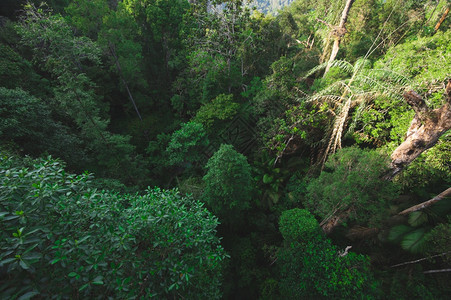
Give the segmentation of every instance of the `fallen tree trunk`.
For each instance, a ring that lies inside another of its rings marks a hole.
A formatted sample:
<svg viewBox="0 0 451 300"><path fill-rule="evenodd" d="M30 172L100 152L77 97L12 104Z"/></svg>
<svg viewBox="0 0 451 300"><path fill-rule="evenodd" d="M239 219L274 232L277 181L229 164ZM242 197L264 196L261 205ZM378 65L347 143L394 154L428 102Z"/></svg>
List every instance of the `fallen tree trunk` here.
<svg viewBox="0 0 451 300"><path fill-rule="evenodd" d="M392 153L391 158L392 160L389 174L385 178L390 180L401 171L417 157L426 150L434 146L442 135L451 128L451 79L449 79L446 89L446 95L447 101L442 107L433 110L428 107L420 95L413 91L407 92L403 95L409 105L413 108L416 113L409 127L405 141Z"/></svg>

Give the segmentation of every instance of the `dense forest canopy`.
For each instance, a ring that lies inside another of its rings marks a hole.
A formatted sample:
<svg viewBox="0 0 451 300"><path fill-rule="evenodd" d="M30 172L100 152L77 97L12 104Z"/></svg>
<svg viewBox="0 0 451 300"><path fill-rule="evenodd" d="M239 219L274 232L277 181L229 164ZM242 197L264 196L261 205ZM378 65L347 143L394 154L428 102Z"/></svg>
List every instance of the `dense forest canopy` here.
<svg viewBox="0 0 451 300"><path fill-rule="evenodd" d="M451 235L451 25L448 0L297 0L289 1L203 0L2 0L0 8L0 299L94 298L231 299L446 299L450 293Z"/></svg>

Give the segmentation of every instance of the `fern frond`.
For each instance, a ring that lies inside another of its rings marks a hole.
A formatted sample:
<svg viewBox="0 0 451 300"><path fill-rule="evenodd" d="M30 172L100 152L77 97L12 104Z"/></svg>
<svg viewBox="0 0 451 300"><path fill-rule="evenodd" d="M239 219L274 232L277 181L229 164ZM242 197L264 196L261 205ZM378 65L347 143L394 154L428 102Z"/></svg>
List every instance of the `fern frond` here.
<svg viewBox="0 0 451 300"><path fill-rule="evenodd" d="M340 81L336 81L338 82L335 82L329 86L319 91L307 99L306 102L310 102L314 101L319 97L330 94L334 94L334 92L339 92L343 86L343 83Z"/></svg>
<svg viewBox="0 0 451 300"><path fill-rule="evenodd" d="M334 61L330 63L330 67L337 67L342 71L352 75L353 72L353 66L349 62L341 60L334 60ZM313 68L303 76L306 78L312 75L318 71L324 69L328 66L328 62L325 62Z"/></svg>
<svg viewBox="0 0 451 300"><path fill-rule="evenodd" d="M330 67L337 67L341 70L348 73L348 74L352 74L354 70L354 68L352 64L346 61L342 60L334 60L334 61L330 63ZM326 64L327 66L327 63Z"/></svg>

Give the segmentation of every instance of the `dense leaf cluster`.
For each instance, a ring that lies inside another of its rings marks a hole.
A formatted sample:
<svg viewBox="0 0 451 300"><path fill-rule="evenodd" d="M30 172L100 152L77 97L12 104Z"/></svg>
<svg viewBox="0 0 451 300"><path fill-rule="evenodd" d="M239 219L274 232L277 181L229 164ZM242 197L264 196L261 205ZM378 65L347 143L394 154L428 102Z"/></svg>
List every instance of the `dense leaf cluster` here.
<svg viewBox="0 0 451 300"><path fill-rule="evenodd" d="M126 195L97 189L93 186L91 174L75 175L66 173L60 162L50 158L43 160L19 159L2 154L0 169L0 220L1 224L0 265L3 280L0 289L2 298L28 297L35 295L45 298L56 296L74 298L102 298L110 296L117 298L156 297L220 298L221 266L225 254L214 232L218 222L198 201L182 196L177 192L150 188L142 195Z"/></svg>

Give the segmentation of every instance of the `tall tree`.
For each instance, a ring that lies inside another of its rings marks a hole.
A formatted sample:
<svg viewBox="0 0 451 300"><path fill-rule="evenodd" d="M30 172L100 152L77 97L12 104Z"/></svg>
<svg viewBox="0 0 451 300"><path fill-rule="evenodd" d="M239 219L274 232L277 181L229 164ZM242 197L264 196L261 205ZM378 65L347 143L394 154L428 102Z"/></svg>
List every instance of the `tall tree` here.
<svg viewBox="0 0 451 300"><path fill-rule="evenodd" d="M342 38L346 33L347 31L345 26L348 18L349 12L354 1L355 0L347 0L341 16L339 25L335 27L331 27L331 32L330 34L334 37L334 41L331 53L328 62L327 66L324 73L324 77L326 75L330 68L332 63L335 59L338 53L340 45Z"/></svg>
<svg viewBox="0 0 451 300"><path fill-rule="evenodd" d="M123 172L123 166L128 165L127 170L131 171L138 166L133 161L133 154L134 148L129 142L129 137L110 133L107 129L109 120L102 108L102 104L94 89L94 84L86 73L90 65L99 65L101 51L97 44L87 37L79 37L75 35L72 29L61 15L53 15L41 7L37 8L32 5L28 5L21 22L17 27L18 31L22 38L22 43L31 48L34 60L40 68L49 74L56 84L54 90L55 109L61 110L69 116L78 127L81 135L88 145L93 154L92 161L92 167L102 175L121 177L125 180L132 180L139 179L127 172Z"/></svg>

